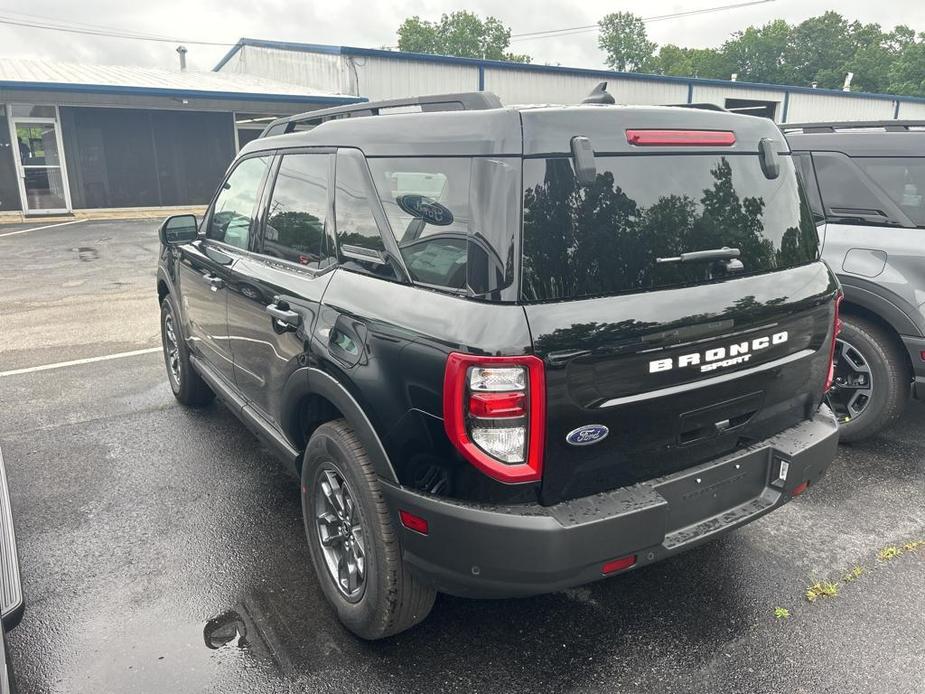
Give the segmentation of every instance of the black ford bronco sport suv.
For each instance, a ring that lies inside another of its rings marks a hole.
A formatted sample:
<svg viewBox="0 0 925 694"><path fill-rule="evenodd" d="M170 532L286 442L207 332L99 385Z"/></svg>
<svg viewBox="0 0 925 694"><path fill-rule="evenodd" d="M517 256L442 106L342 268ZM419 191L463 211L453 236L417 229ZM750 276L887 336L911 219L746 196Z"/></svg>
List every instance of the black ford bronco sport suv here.
<svg viewBox="0 0 925 694"><path fill-rule="evenodd" d="M348 629L369 640L395 634L426 618L437 591L472 597L525 596L583 584L666 558L776 509L820 479L837 452L837 423L822 399L829 385L840 287L819 254L816 229L781 132L765 119L685 108L596 105L506 108L491 94L477 93L348 106L281 119L241 150L199 226L191 215L164 221L157 279L168 380L179 402L199 406L217 395L300 476L305 530L320 585Z"/></svg>

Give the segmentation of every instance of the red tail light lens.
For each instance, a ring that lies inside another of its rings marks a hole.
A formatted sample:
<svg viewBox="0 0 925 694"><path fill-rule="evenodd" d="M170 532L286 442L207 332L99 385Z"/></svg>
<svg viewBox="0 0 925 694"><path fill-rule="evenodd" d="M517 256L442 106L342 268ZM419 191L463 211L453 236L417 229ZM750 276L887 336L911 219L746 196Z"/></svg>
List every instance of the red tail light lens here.
<svg viewBox="0 0 925 694"><path fill-rule="evenodd" d="M445 371L443 401L444 426L450 441L470 463L494 479L507 483L537 482L542 477L542 460L545 435L545 372L542 360L534 356L504 357L485 357L452 352L448 357Z"/></svg>
<svg viewBox="0 0 925 694"><path fill-rule="evenodd" d="M827 393L833 384L834 378L834 359L835 355L836 339L841 330L840 311L840 305L843 299L843 294L840 290L836 296L832 339L830 345L829 366L823 390L823 394Z"/></svg>
<svg viewBox="0 0 925 694"><path fill-rule="evenodd" d="M652 130L648 129L642 130L626 130L627 143L638 146L733 146L736 141L735 133L730 131L670 130Z"/></svg>

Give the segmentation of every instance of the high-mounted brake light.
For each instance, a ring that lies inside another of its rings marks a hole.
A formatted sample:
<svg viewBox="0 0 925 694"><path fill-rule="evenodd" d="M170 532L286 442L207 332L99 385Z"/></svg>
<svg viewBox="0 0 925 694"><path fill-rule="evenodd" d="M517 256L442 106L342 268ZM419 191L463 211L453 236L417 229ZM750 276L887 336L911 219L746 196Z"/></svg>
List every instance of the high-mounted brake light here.
<svg viewBox="0 0 925 694"><path fill-rule="evenodd" d="M735 133L731 131L683 130L675 130L627 129L626 134L628 144L639 146L733 146L736 141Z"/></svg>
<svg viewBox="0 0 925 694"><path fill-rule="evenodd" d="M444 380L443 409L445 430L451 442L470 463L494 479L507 483L537 482L542 477L542 460L545 435L545 374L543 361L536 356L486 357L452 352L447 359Z"/></svg>
<svg viewBox="0 0 925 694"><path fill-rule="evenodd" d="M832 339L831 339L828 371L823 390L823 394L827 393L831 387L834 381L834 371L835 365L834 361L835 355L836 341L837 337L841 330L840 311L840 305L843 299L843 294L840 290L836 296Z"/></svg>

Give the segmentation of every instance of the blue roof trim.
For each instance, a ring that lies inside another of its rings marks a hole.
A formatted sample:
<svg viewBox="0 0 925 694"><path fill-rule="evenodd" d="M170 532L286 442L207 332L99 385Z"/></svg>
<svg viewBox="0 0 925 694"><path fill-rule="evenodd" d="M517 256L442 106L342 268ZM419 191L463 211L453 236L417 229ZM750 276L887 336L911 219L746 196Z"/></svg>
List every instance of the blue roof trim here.
<svg viewBox="0 0 925 694"><path fill-rule="evenodd" d="M0 89L10 89L34 91L57 91L108 94L148 96L159 96L221 100L280 102L303 104L340 105L369 101L364 97L314 95L265 94L250 92L231 92L131 86L61 83L49 82L34 82L0 81Z"/></svg>
<svg viewBox="0 0 925 694"><path fill-rule="evenodd" d="M467 65L475 67L577 75L607 79L620 79L674 83L682 85L719 86L735 89L756 89L786 93L801 93L850 98L859 98L920 103L925 103L925 97L902 96L867 92L845 92L838 90L790 85L782 85L690 77L665 76L642 73L632 73L572 67L556 66L416 53L344 46L275 41L259 39L241 38L215 66L212 71L219 71L243 46L250 46L302 52L373 57L443 64Z"/></svg>

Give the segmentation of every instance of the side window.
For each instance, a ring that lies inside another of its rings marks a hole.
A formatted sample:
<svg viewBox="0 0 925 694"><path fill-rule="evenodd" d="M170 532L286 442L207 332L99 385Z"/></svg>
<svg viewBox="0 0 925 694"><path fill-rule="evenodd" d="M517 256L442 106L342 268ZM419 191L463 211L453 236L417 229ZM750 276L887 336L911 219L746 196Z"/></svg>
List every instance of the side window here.
<svg viewBox="0 0 925 694"><path fill-rule="evenodd" d="M225 182L215 202L206 234L207 238L223 242L241 249L247 249L250 237L254 230L256 210L261 184L269 164L269 157L255 157L246 159L240 162Z"/></svg>
<svg viewBox="0 0 925 694"><path fill-rule="evenodd" d="M368 190L368 182L365 158L360 151L345 149L338 151L336 164L335 215L337 240L344 268L395 280L399 276L385 255L385 246L371 208L371 200Z"/></svg>
<svg viewBox="0 0 925 694"><path fill-rule="evenodd" d="M331 264L332 258L326 241L325 228L328 204L328 182L330 154L287 154L282 158L271 196L263 239L262 254L317 268Z"/></svg>
<svg viewBox="0 0 925 694"><path fill-rule="evenodd" d="M818 224L825 221L825 215L815 173L813 168L812 157L810 153L805 152L803 153L795 153L792 155L795 166L813 215L814 222Z"/></svg>
<svg viewBox="0 0 925 694"><path fill-rule="evenodd" d="M891 203L867 182L864 175L846 155L832 152L815 152L812 156L828 222L839 223L853 223L895 225L900 223L892 217Z"/></svg>
<svg viewBox="0 0 925 694"><path fill-rule="evenodd" d="M918 227L925 227L925 175L925 158L907 157L893 157L889 158L873 157L871 158L854 158L855 162L902 210Z"/></svg>

